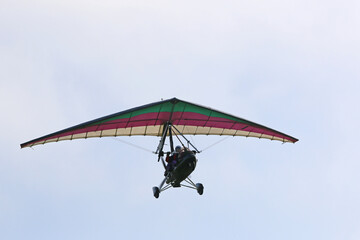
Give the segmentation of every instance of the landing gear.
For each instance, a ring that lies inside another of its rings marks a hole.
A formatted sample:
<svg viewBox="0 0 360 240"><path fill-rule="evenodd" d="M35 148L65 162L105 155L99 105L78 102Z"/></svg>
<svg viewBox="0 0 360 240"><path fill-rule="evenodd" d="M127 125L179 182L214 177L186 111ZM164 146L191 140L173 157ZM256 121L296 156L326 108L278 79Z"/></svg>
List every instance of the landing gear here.
<svg viewBox="0 0 360 240"><path fill-rule="evenodd" d="M188 178L183 181L187 183L187 184L172 182L166 177L161 183L159 187L154 187L152 188L154 197L157 198L159 198L160 193L172 187L175 188L181 187L185 187L190 188L196 190L199 195L202 195L204 190L204 188L203 184L199 183L195 184ZM166 186L165 184L166 182Z"/></svg>
<svg viewBox="0 0 360 240"><path fill-rule="evenodd" d="M196 189L199 195L202 195L203 193L204 188L202 184L200 183L198 183L194 186L196 186Z"/></svg>
<svg viewBox="0 0 360 240"><path fill-rule="evenodd" d="M167 177L165 177L163 181L160 183L159 187L156 187L156 186L152 188L154 197L157 198L159 198L159 196L161 192L166 190L172 186L169 184L168 184L164 187L163 187L167 179Z"/></svg>

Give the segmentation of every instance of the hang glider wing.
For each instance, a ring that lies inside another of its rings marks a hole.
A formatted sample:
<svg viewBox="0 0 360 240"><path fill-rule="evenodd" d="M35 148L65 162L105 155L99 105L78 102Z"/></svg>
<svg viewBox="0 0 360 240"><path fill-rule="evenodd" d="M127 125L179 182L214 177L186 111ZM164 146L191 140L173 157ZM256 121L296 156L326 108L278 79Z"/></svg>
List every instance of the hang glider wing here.
<svg viewBox="0 0 360 240"><path fill-rule="evenodd" d="M52 142L56 142L64 140L70 140L83 138L102 137L131 136L137 135L150 136L161 136L164 126L167 122L171 122L182 134L191 135L224 135L254 137L295 143L298 139L269 128L247 120L228 114L206 107L174 98L134 108L80 124L21 144L21 148Z"/></svg>

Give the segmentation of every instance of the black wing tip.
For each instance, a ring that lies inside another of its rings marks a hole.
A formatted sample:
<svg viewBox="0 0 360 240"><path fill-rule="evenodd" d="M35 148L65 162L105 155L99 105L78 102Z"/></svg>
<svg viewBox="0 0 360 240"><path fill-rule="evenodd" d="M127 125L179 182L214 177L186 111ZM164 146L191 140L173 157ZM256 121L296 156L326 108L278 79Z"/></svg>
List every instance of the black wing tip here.
<svg viewBox="0 0 360 240"><path fill-rule="evenodd" d="M21 149L26 147L28 145L26 143L22 143L21 145L20 143L20 147Z"/></svg>
<svg viewBox="0 0 360 240"><path fill-rule="evenodd" d="M294 144L300 140L298 139L290 136L288 137L292 138L287 140Z"/></svg>

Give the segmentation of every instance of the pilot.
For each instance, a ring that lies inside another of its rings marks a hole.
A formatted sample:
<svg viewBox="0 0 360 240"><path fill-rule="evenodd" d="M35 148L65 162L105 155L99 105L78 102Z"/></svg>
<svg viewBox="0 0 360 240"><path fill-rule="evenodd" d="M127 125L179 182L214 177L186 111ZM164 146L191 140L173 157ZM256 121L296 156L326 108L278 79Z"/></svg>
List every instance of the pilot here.
<svg viewBox="0 0 360 240"><path fill-rule="evenodd" d="M174 168L177 163L180 153L182 149L181 146L176 146L175 149L175 151L170 155L169 151L168 153L167 151L166 162L168 162L167 167L166 165L166 170L164 175L166 176L169 172L173 171Z"/></svg>

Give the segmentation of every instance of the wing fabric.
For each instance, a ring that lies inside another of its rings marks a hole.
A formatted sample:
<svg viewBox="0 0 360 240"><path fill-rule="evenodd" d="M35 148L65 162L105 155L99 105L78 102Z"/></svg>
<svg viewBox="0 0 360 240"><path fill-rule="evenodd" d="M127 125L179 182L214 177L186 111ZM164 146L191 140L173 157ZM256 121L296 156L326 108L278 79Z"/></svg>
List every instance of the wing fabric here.
<svg viewBox="0 0 360 240"><path fill-rule="evenodd" d="M64 140L70 140L83 138L102 137L131 136L137 135L152 136L161 136L164 124L171 122L181 133L189 135L224 135L241 136L263 138L285 142L291 142L295 143L298 139L269 128L244 119L209 108L174 98L167 100L161 101L131 109L87 122L21 144L21 148L52 142L56 142Z"/></svg>

